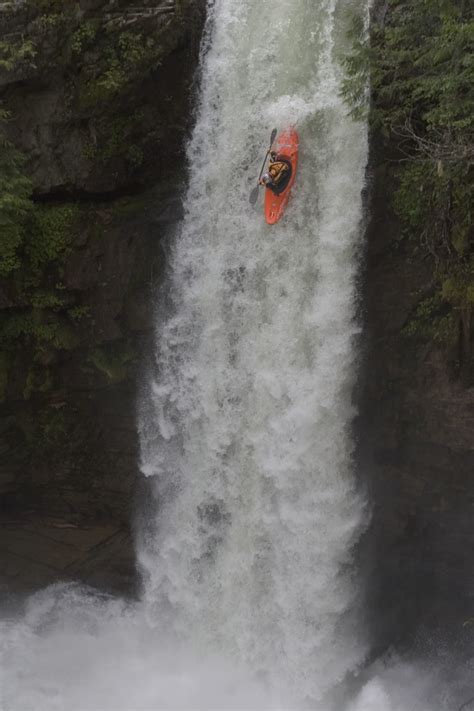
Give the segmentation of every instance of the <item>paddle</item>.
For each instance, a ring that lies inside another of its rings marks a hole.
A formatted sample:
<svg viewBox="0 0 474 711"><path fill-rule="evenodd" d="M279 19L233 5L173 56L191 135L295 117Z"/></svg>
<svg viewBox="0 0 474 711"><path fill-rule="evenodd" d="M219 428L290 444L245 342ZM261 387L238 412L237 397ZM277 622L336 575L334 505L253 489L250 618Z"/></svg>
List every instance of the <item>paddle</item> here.
<svg viewBox="0 0 474 711"><path fill-rule="evenodd" d="M259 182L262 176L264 170L268 155L270 152L275 139L277 134L277 130L276 128L271 132L270 146L266 154L259 176L257 184L250 194L249 201L251 205L255 205L258 198L259 190L260 185Z"/></svg>

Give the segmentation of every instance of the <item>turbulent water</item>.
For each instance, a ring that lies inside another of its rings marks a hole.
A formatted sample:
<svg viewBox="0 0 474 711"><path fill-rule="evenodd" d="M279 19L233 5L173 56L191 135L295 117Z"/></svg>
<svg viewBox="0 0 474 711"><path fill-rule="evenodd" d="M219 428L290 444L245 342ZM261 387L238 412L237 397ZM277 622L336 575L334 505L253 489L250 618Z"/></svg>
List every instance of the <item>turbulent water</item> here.
<svg viewBox="0 0 474 711"><path fill-rule="evenodd" d="M156 312L167 314L157 326L156 376L149 378L141 413L142 466L153 494L143 518L138 555L144 579L144 598L133 605L72 586L54 586L30 598L21 618L4 615L0 623L0 710L142 709L316 709L330 711L430 711L447 707L426 670L392 661L356 678L368 650L361 627L362 586L354 568L352 553L369 515L357 490L352 457L351 423L354 415L351 397L357 365L356 280L362 235L362 196L367 155L367 126L351 121L339 96L340 62L350 10L368 19L369 0L216 0L209 8L196 127L189 147L190 177L184 223L173 241L169 277ZM261 204L254 212L248 202L270 131L294 123L300 135L300 164L292 199L282 223L270 228L264 223Z"/></svg>
<svg viewBox="0 0 474 711"><path fill-rule="evenodd" d="M367 515L356 492L351 456L352 390L355 358L354 284L361 236L362 198L367 152L366 125L351 121L339 95L339 55L342 51L345 2L301 0L264 2L223 0L214 4L212 40L205 61L198 119L189 151L191 170L185 221L173 249L169 292L173 313L158 330L158 376L153 385L153 405L143 418L143 471L156 479L157 523L140 557L147 574L147 599L176 631L247 662L274 686L303 698L316 698L363 659L364 649L353 618L357 588L350 569L351 551ZM293 198L285 218L276 226L265 225L261 207L253 212L247 202L271 128L295 124L301 141L300 164ZM367 3L358 3L357 11L367 14Z"/></svg>

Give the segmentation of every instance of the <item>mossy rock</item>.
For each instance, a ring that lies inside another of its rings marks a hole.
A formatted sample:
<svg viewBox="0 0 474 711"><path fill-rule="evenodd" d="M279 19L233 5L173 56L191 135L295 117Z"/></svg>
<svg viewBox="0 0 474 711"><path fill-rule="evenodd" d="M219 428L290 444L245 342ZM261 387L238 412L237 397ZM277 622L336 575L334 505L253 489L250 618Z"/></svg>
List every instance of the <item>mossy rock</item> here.
<svg viewBox="0 0 474 711"><path fill-rule="evenodd" d="M424 299L418 304L415 310L403 328L402 333L405 337L422 341L433 341L439 344L447 346L451 346L455 344L458 336L458 319L449 303L445 300L442 294L438 291L434 295Z"/></svg>
<svg viewBox="0 0 474 711"><path fill-rule="evenodd" d="M120 343L103 346L93 349L90 354L89 359L96 369L103 374L109 383L118 383L123 381L128 377L130 365L136 360L137 355L129 343L124 343Z"/></svg>

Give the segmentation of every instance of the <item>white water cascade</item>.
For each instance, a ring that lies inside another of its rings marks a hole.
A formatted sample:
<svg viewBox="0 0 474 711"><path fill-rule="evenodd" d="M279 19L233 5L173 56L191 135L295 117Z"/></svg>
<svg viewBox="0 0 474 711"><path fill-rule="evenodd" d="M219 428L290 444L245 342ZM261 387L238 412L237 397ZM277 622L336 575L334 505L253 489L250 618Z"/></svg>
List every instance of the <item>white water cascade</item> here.
<svg viewBox="0 0 474 711"><path fill-rule="evenodd" d="M367 18L368 3L302 0L218 0L212 8L210 45L205 56L197 123L189 149L191 170L184 223L173 247L169 285L173 312L159 327L157 341L158 376L153 385L153 406L142 417L143 471L156 480L157 521L140 556L146 575L147 598L159 620L169 622L175 631L243 661L278 687L287 687L299 697L313 699L338 681L362 659L364 649L353 628L356 590L350 566L352 549L367 516L355 489L350 426L354 413L351 401L355 359L355 280L361 236L362 200L367 153L367 126L350 120L340 95L340 57L345 48L344 20L350 7ZM248 199L271 128L295 124L301 141L300 164L292 201L281 223L268 227L260 209L250 210Z"/></svg>
<svg viewBox="0 0 474 711"><path fill-rule="evenodd" d="M185 219L172 244L166 292L169 310L159 297L155 374L141 408L142 467L153 492L137 549L145 586L142 599L134 604L69 585L51 587L31 597L20 615L0 615L0 711L125 711L169 709L314 709L320 711L428 711L450 707L432 694L432 676L407 664L380 665L358 682L352 678L368 652L359 621L361 600L352 555L369 515L356 487L351 429L354 411L351 399L357 363L356 280L362 236L362 194L367 156L367 126L349 120L339 90L349 11L359 13L366 23L371 0L209 0L209 18L195 131L189 146L190 174ZM292 198L282 222L272 228L265 225L261 207L254 211L247 202L272 128L295 124L300 136L300 163Z"/></svg>

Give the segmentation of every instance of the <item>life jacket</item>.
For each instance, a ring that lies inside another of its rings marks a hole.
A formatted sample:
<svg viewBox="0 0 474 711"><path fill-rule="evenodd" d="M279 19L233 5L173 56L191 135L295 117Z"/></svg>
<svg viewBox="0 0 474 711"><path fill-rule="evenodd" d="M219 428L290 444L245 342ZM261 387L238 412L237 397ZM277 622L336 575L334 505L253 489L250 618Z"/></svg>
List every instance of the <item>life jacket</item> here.
<svg viewBox="0 0 474 711"><path fill-rule="evenodd" d="M271 163L268 170L274 184L277 185L280 183L284 176L288 171L290 169L287 163L277 159L277 160Z"/></svg>

